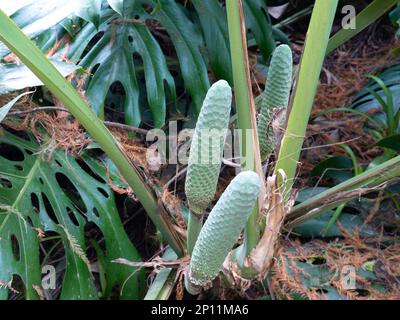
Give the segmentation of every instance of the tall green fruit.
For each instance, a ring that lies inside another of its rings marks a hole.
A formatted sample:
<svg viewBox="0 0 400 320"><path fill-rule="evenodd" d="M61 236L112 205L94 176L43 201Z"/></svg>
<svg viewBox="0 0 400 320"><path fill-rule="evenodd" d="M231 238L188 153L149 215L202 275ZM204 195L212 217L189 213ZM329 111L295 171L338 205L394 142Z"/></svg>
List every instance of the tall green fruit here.
<svg viewBox="0 0 400 320"><path fill-rule="evenodd" d="M202 225L203 214L215 196L221 165L225 140L229 122L232 99L232 91L228 83L224 80L220 80L212 85L208 91L198 118L192 141L189 157L187 177L186 176L185 191L191 212L189 216L187 243L187 248L190 255Z"/></svg>
<svg viewBox="0 0 400 320"><path fill-rule="evenodd" d="M260 180L257 174L252 171L244 171L235 177L224 192L210 214L199 235L194 248L190 263L190 269L188 275L187 287L193 286L198 287L203 287L207 285L218 275L229 252L235 243L244 227L256 203L260 189Z"/></svg>
<svg viewBox="0 0 400 320"><path fill-rule="evenodd" d="M269 68L266 87L263 93L258 97L257 102L261 107L257 125L258 129L261 159L265 160L270 156L274 149L277 142L273 128L274 117L281 113L281 117L285 115L280 112L288 107L290 92L292 81L292 64L293 66L292 52L289 46L285 45L280 45L274 52ZM284 125L284 121L277 119L276 125L280 127Z"/></svg>

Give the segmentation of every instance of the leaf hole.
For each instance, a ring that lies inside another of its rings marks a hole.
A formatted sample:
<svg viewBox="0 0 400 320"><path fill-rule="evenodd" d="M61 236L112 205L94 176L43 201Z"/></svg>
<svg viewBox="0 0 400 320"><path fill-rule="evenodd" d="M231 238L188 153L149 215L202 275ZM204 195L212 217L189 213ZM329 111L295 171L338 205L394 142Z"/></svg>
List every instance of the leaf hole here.
<svg viewBox="0 0 400 320"><path fill-rule="evenodd" d="M109 197L109 193L108 195L107 191L102 188L97 188L97 189L104 197L108 199Z"/></svg>
<svg viewBox="0 0 400 320"><path fill-rule="evenodd" d="M9 189L13 188L11 187L13 186L11 181L7 179L4 178L0 178L0 185L4 188Z"/></svg>
<svg viewBox="0 0 400 320"><path fill-rule="evenodd" d="M100 31L90 40L85 49L80 57L80 59L83 59L99 40L103 37L105 33L104 31Z"/></svg>
<svg viewBox="0 0 400 320"><path fill-rule="evenodd" d="M19 242L17 238L13 233L10 237L11 244L13 255L16 261L20 261L20 249Z"/></svg>
<svg viewBox="0 0 400 320"><path fill-rule="evenodd" d="M31 193L30 198L31 196L31 203L34 210L34 211L38 213L40 210L39 198L38 197L35 193Z"/></svg>
<svg viewBox="0 0 400 320"><path fill-rule="evenodd" d="M355 289L354 291L358 293L358 296L365 297L369 296L370 294L370 292L366 289Z"/></svg>
<svg viewBox="0 0 400 320"><path fill-rule="evenodd" d="M23 167L20 165L15 165L14 167L19 171L23 171Z"/></svg>
<svg viewBox="0 0 400 320"><path fill-rule="evenodd" d="M67 207L66 210L70 219L75 226L79 226L79 223L74 212L70 209L72 208Z"/></svg>
<svg viewBox="0 0 400 320"><path fill-rule="evenodd" d="M8 126L6 131L13 134L13 135L18 137L22 139L30 142L31 140L30 136L29 135L26 131L21 131L15 130L9 127Z"/></svg>
<svg viewBox="0 0 400 320"><path fill-rule="evenodd" d="M0 143L0 155L8 160L13 161L24 161L25 158L23 153L20 149L15 146L11 145L7 143Z"/></svg>
<svg viewBox="0 0 400 320"><path fill-rule="evenodd" d="M15 292L11 292L11 294L9 298L11 300L22 300L26 295L26 290L24 282L21 277L17 274L14 274L12 277L12 281L11 286Z"/></svg>
<svg viewBox="0 0 400 320"><path fill-rule="evenodd" d="M85 171L85 172L93 178L100 182L100 183L105 184L106 182L100 175L94 172L86 162L80 159L76 159L77 164L79 165L81 169Z"/></svg>
<svg viewBox="0 0 400 320"><path fill-rule="evenodd" d="M98 219L100 216L98 209L95 207L93 208L93 212Z"/></svg>
<svg viewBox="0 0 400 320"><path fill-rule="evenodd" d="M91 68L90 73L93 75L96 73L100 66L100 64L97 64L95 65Z"/></svg>
<svg viewBox="0 0 400 320"><path fill-rule="evenodd" d="M65 194L72 202L81 212L87 213L87 208L79 192L75 186L71 181L65 174L58 172L55 176L58 183L61 188Z"/></svg>
<svg viewBox="0 0 400 320"><path fill-rule="evenodd" d="M323 288L320 288L315 291L318 292L320 294L327 294L329 291Z"/></svg>
<svg viewBox="0 0 400 320"><path fill-rule="evenodd" d="M59 224L59 222L54 211L52 206L48 198L47 197L44 193L41 193L41 195L45 209L49 217L57 224Z"/></svg>
<svg viewBox="0 0 400 320"><path fill-rule="evenodd" d="M326 259L322 257L315 257L317 258L313 259L312 264L315 265L322 265L326 263Z"/></svg>
<svg viewBox="0 0 400 320"><path fill-rule="evenodd" d="M28 223L30 226L31 227L32 227L33 229L34 225L32 220L29 216L26 218Z"/></svg>

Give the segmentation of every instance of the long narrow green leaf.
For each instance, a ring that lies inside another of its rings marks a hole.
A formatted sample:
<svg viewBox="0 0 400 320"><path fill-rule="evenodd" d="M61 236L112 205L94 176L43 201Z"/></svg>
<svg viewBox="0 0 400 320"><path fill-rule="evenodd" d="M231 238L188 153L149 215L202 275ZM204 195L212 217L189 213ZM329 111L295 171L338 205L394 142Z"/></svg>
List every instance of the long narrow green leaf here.
<svg viewBox="0 0 400 320"><path fill-rule="evenodd" d="M342 197L341 199L337 199L332 203L321 208L321 205L339 193L352 190L359 188L370 188L375 187L387 181L400 176L400 155L363 173L336 186L309 199L294 207L287 218L288 221L296 220L295 226L328 210L336 207L343 203L349 201L349 198ZM359 197L359 193L354 193L353 198Z"/></svg>
<svg viewBox="0 0 400 320"><path fill-rule="evenodd" d="M375 0L370 4L361 12L354 18L356 23L356 29L342 29L338 32L330 39L327 50L327 54L328 54L366 28L387 12L390 8L394 6L399 0Z"/></svg>
<svg viewBox="0 0 400 320"><path fill-rule="evenodd" d="M121 15L123 14L123 6L124 0L107 0L111 8Z"/></svg>
<svg viewBox="0 0 400 320"><path fill-rule="evenodd" d="M242 4L241 0L231 0L226 2L228 26L232 61L232 66L236 106L238 117L238 127L241 131L240 138L240 149L242 160L242 165L244 170L251 170L260 173L260 178L263 177L261 167L260 151L258 142L257 129L254 100L252 95L247 52L247 45ZM245 239L239 260L244 261L244 259L257 244L259 240L260 236L258 221L259 211L257 205L248 220L245 230ZM251 136L249 138L249 132L251 132ZM261 183L262 187L265 184Z"/></svg>
<svg viewBox="0 0 400 320"><path fill-rule="evenodd" d="M328 42L336 10L338 4L338 0L317 0L313 11L303 54L301 62L298 80L295 90L287 127L285 134L282 141L278 159L275 169L276 172L281 169L285 172L287 179L284 188L285 193L288 197L296 174L297 165L304 140L305 134L318 84Z"/></svg>
<svg viewBox="0 0 400 320"><path fill-rule="evenodd" d="M19 95L7 103L7 104L0 108L0 123L2 122L7 115L8 113L18 100L22 97L28 94L33 93L31 92L26 92Z"/></svg>
<svg viewBox="0 0 400 320"><path fill-rule="evenodd" d="M0 95L30 87L42 86L44 84L24 65L11 64L7 64L3 66L0 65ZM65 77L78 70L79 66L72 64L68 64L64 62L56 60L50 60L61 74Z"/></svg>
<svg viewBox="0 0 400 320"><path fill-rule="evenodd" d="M90 135L94 138L104 151L116 165L122 175L133 189L137 197L156 226L162 233L164 237L178 255L182 255L184 251L184 247L180 238L174 229L165 208L159 204L153 192L132 162L128 158L115 139L86 103L72 86L57 70L34 44L3 11L0 10L0 40L4 42L35 74L48 88L80 122Z"/></svg>
<svg viewBox="0 0 400 320"><path fill-rule="evenodd" d="M147 292L143 300L167 300L169 297L175 285L175 282L177 271L176 269L169 268L165 268L160 270ZM176 260L177 258L176 254L171 250L167 249L163 256L163 259L169 261Z"/></svg>

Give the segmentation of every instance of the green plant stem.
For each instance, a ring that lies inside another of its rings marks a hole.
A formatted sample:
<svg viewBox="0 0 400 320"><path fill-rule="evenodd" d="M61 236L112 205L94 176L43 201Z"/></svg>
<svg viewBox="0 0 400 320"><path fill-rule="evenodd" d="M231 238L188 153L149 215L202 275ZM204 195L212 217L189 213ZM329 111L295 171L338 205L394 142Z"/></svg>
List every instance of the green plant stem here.
<svg viewBox="0 0 400 320"><path fill-rule="evenodd" d="M286 200L290 197L290 193L295 177L297 167L313 103L316 92L328 42L338 2L338 0L317 0L315 4L310 23L304 50L300 66L298 81L296 86L286 131L283 137L276 166L275 167L275 174L279 170L283 170L286 175L286 181L280 181L281 190L284 194Z"/></svg>
<svg viewBox="0 0 400 320"><path fill-rule="evenodd" d="M329 221L327 225L324 229L322 234L324 235L322 236L327 236L327 235L329 231L333 226L336 222L340 216L345 206L345 204L343 204L336 208L336 209L334 213Z"/></svg>
<svg viewBox="0 0 400 320"><path fill-rule="evenodd" d="M399 0L376 0L371 3L361 12L354 18L356 23L356 29L342 29L338 32L330 39L326 53L328 54L369 26L371 24L386 13L389 9L395 5Z"/></svg>
<svg viewBox="0 0 400 320"><path fill-rule="evenodd" d="M392 179L400 176L400 156L399 156L387 161L348 180L293 207L286 219L288 226L292 227L304 222L321 214L330 209L337 207L353 198L357 198L360 193L355 193L350 197L340 197L334 201L328 202L329 201L339 194L361 188L373 188Z"/></svg>
<svg viewBox="0 0 400 320"><path fill-rule="evenodd" d="M357 158L352 149L348 146L344 144L339 145L348 153L352 161L354 170L354 175L356 176L362 173L363 172L363 168L358 163ZM337 207L335 211L324 230L323 231L323 236L327 235L329 231L339 218L342 212L345 207L346 203L344 203Z"/></svg>
<svg viewBox="0 0 400 320"><path fill-rule="evenodd" d="M190 257L191 255L194 247L203 225L203 215L198 215L191 212L190 213L188 218L187 237L187 250Z"/></svg>
<svg viewBox="0 0 400 320"><path fill-rule="evenodd" d="M44 84L60 101L82 125L101 147L102 149L115 164L124 178L132 188L135 194L156 226L170 245L176 252L180 256L184 255L184 248L182 240L174 229L168 213L164 207L160 205L151 188L145 181L136 167L129 159L123 151L118 143L102 122L72 86L58 71L35 45L4 12L0 9L0 40L12 50L19 58Z"/></svg>
<svg viewBox="0 0 400 320"><path fill-rule="evenodd" d="M256 126L255 107L251 88L249 84L250 80L249 75L246 37L244 27L244 21L242 4L242 0L228 0L226 3L227 16L232 63L235 99L238 118L238 128L240 129L241 141L240 146L242 159L246 160L242 164L244 170L249 170L261 172L261 165ZM259 209L257 205L249 218L245 229L243 250L246 257L257 244L260 238L260 232L258 223ZM250 131L252 135L252 139L245 139Z"/></svg>
<svg viewBox="0 0 400 320"><path fill-rule="evenodd" d="M396 112L393 99L393 95L391 91L380 78L372 75L367 76L377 83L383 91L386 98L385 102L382 97L375 91L370 90L372 89L366 89L381 105L386 115L387 119L387 128L388 132L387 135L390 136L396 134L397 128L399 124L396 121Z"/></svg>
<svg viewBox="0 0 400 320"><path fill-rule="evenodd" d="M284 27L299 21L299 20L303 19L307 16L311 14L313 10L313 5L311 5L295 13L289 17L285 19L274 25L273 26L273 27L280 28Z"/></svg>
<svg viewBox="0 0 400 320"><path fill-rule="evenodd" d="M177 275L178 269L166 268L162 268L157 274L154 280L148 290L143 300L168 300L175 287L176 283L178 279ZM162 255L163 260L170 261L176 260L178 258L174 252L168 248L165 252L163 256Z"/></svg>

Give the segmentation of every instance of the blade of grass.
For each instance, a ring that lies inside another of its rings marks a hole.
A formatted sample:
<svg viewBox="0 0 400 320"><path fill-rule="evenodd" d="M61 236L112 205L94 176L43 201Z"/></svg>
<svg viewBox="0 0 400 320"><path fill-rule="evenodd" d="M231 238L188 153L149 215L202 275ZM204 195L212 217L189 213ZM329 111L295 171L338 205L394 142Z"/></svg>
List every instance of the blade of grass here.
<svg viewBox="0 0 400 320"><path fill-rule="evenodd" d="M286 131L282 140L277 162L275 168L275 173L282 169L286 175L286 182L280 181L281 192L285 194L286 201L289 198L291 189L294 181L298 162L306 131L314 99L316 92L328 42L336 10L338 4L338 0L316 0L310 23L300 66L298 80L294 92L291 106Z"/></svg>
<svg viewBox="0 0 400 320"><path fill-rule="evenodd" d="M16 54L20 59L44 84L63 104L97 142L103 150L115 164L124 178L130 185L149 216L153 222L163 235L166 240L179 256L184 254L184 247L181 238L174 229L168 213L164 207L159 203L151 188L146 183L139 171L123 151L118 143L102 122L72 86L58 71L35 45L1 9L0 12L0 40Z"/></svg>
<svg viewBox="0 0 400 320"><path fill-rule="evenodd" d="M370 89L366 89L381 105L383 109L386 114L388 126L388 135L390 136L396 134L398 123L396 123L395 114L395 110L392 92L390 90L380 78L372 75L368 75L367 77L373 80L380 86L383 91L386 98L386 103L383 99L378 93Z"/></svg>
<svg viewBox="0 0 400 320"><path fill-rule="evenodd" d="M342 29L338 32L330 39L327 50L326 54L330 53L344 43L359 33L382 16L392 7L400 0L376 0L371 3L362 11L354 18L356 23L356 29Z"/></svg>
<svg viewBox="0 0 400 320"><path fill-rule="evenodd" d="M350 147L344 144L341 144L340 147L342 147L349 155L352 161L354 170L354 175L356 176L362 173L363 172L363 168L358 163L356 155ZM342 212L345 207L346 203L344 203L337 207L333 215L329 221L322 234L325 236L327 235L329 231L339 218Z"/></svg>

